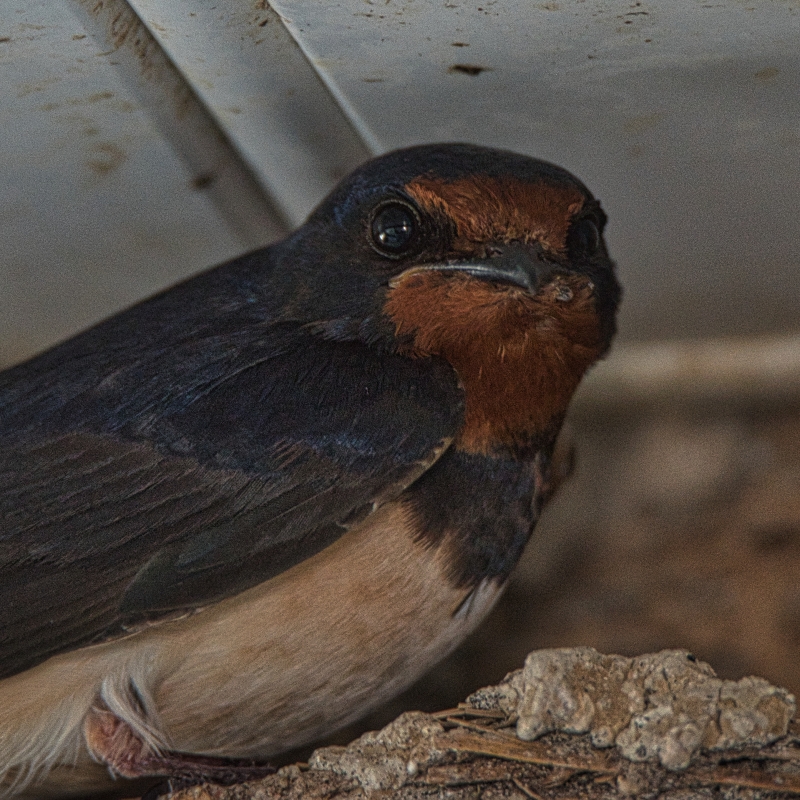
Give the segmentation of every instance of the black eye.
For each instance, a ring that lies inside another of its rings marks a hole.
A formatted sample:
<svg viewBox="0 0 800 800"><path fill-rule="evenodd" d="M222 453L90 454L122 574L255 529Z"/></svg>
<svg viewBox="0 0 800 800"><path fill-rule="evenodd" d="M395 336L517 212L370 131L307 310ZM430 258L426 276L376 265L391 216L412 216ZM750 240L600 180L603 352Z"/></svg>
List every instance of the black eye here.
<svg viewBox="0 0 800 800"><path fill-rule="evenodd" d="M419 227L419 220L415 211L411 206L399 201L390 201L379 206L374 213L370 226L371 243L376 250L384 256L393 257L398 257L411 248L416 238Z"/></svg>
<svg viewBox="0 0 800 800"><path fill-rule="evenodd" d="M568 238L568 247L571 254L580 255L593 255L599 249L601 241L601 236L597 223L591 218L586 217L576 220L570 230Z"/></svg>

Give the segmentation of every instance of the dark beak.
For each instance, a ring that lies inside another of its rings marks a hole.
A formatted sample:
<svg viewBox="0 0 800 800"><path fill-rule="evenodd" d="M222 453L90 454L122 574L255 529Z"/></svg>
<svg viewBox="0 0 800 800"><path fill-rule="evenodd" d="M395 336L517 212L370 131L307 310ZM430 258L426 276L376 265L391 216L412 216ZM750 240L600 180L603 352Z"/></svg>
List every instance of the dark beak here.
<svg viewBox="0 0 800 800"><path fill-rule="evenodd" d="M390 285L394 286L401 278L415 273L432 271L441 272L462 272L484 280L518 286L533 294L552 277L558 265L553 261L545 259L540 245L515 243L492 245L488 249L491 254L484 258L461 261L450 261L413 267L405 271L391 281Z"/></svg>

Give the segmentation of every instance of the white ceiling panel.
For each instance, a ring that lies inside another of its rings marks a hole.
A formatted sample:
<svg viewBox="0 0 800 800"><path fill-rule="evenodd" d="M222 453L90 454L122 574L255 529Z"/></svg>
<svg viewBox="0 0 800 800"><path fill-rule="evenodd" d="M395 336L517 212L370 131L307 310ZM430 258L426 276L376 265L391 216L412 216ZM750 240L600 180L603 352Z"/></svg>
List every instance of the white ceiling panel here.
<svg viewBox="0 0 800 800"><path fill-rule="evenodd" d="M607 234L627 290L622 319L624 336L636 338L752 333L800 326L800 242L796 220L800 196L800 3L789 0L715 1L562 0L536 3L529 0L328 0L275 0L273 5L364 136L378 150L437 140L463 140L513 149L559 163L579 175L602 200L611 219Z"/></svg>
<svg viewBox="0 0 800 800"><path fill-rule="evenodd" d="M206 169L195 169L160 128L158 120L132 86L119 62L126 56L95 37L69 0L27 0L26 4L2 3L0 18L0 170L0 237L4 246L0 274L0 364L15 361L184 276L257 244L259 224L269 239L280 230L261 191L221 146L208 147L195 161ZM242 192L249 202L241 225L222 212L216 188L208 185L213 169L232 178L244 176ZM198 110L186 107L186 120L201 129Z"/></svg>
<svg viewBox="0 0 800 800"><path fill-rule="evenodd" d="M579 175L602 200L610 216L608 237L627 291L622 314L622 338L635 340L777 333L800 328L800 244L796 220L800 194L800 0L709 1L571 0L537 3L524 0L274 0L129 0L0 0L0 233L5 249L0 271L0 364L20 359L169 283L273 238L300 221L340 176L371 154L421 142L464 140L517 150L561 164Z"/></svg>
<svg viewBox="0 0 800 800"><path fill-rule="evenodd" d="M266 3L231 0L184 0L178 3L161 0L129 0L133 8L205 106L236 145L249 166L293 227L302 223L312 207L347 173L371 155L273 10Z"/></svg>

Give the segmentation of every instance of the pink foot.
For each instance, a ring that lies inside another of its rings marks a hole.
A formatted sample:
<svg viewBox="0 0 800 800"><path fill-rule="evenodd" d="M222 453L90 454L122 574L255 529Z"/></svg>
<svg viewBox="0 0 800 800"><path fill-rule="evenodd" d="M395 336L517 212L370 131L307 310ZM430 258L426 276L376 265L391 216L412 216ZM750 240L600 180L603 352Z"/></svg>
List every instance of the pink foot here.
<svg viewBox="0 0 800 800"><path fill-rule="evenodd" d="M129 725L107 710L94 708L87 717L84 726L85 738L90 751L97 760L107 765L114 774L127 778L136 778L161 776L169 779L169 787L165 786L163 791L174 790L177 783L182 787L203 783L212 783L226 785L259 779L275 772L273 767L252 762L189 754L171 751L156 751L136 734Z"/></svg>

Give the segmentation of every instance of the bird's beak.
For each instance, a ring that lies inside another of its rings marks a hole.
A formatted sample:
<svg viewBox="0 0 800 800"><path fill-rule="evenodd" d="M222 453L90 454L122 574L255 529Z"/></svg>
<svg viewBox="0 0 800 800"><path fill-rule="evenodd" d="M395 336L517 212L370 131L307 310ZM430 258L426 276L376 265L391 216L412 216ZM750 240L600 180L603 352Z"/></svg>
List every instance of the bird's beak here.
<svg viewBox="0 0 800 800"><path fill-rule="evenodd" d="M560 267L556 262L545 258L541 246L537 244L524 244L516 242L509 244L492 245L489 249L492 255L482 258L459 261L455 260L411 267L390 281L390 287L395 287L408 276L424 272L461 272L488 281L508 284L520 287L534 295L553 275L555 270Z"/></svg>

